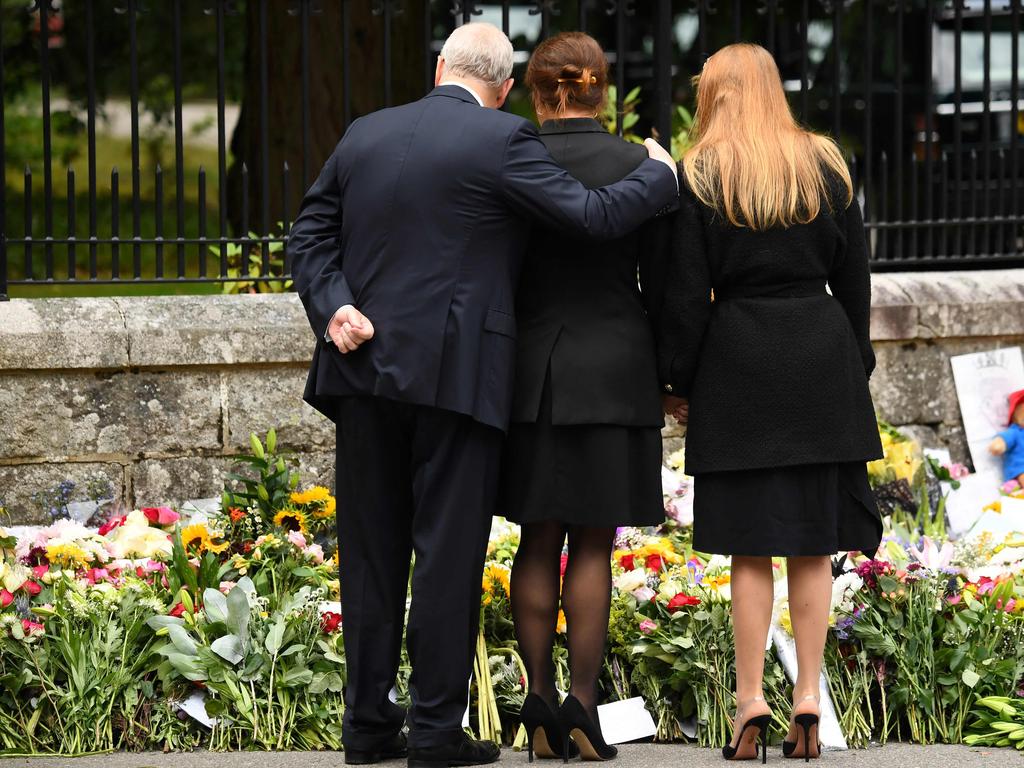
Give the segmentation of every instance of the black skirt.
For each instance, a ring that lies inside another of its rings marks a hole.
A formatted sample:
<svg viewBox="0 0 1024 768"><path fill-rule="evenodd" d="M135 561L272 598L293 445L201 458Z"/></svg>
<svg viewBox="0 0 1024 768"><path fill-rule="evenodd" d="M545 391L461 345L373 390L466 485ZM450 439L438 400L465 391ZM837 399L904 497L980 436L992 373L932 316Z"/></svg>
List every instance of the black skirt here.
<svg viewBox="0 0 1024 768"><path fill-rule="evenodd" d="M694 477L694 549L701 552L745 556L818 556L850 551L861 551L870 556L878 549L882 534L882 521L868 481L865 463L824 464L704 473Z"/></svg>
<svg viewBox="0 0 1024 768"><path fill-rule="evenodd" d="M550 380L548 376L543 391L537 423L513 423L508 430L498 513L519 524L553 520L568 525L605 527L658 525L666 519L661 486L662 438L659 428L610 425L552 425Z"/></svg>

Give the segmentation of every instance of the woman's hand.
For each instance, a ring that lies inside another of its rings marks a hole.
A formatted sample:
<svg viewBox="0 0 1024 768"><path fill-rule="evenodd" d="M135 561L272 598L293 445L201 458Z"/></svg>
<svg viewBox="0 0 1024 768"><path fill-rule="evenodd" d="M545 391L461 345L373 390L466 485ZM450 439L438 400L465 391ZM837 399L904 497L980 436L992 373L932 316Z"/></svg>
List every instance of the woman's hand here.
<svg viewBox="0 0 1024 768"><path fill-rule="evenodd" d="M688 399L682 398L671 395L663 395L663 407L665 414L674 418L680 426L686 426L688 419Z"/></svg>

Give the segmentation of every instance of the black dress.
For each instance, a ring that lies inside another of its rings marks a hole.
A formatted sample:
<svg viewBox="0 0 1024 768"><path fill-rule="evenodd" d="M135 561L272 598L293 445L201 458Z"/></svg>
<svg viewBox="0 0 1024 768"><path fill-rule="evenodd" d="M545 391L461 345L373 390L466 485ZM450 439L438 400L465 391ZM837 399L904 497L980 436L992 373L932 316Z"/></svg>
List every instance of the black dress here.
<svg viewBox="0 0 1024 768"><path fill-rule="evenodd" d="M648 302L637 282L660 284L666 270L671 221L665 217L650 222L625 238L604 243L581 241L553 229L535 230L517 292L517 360L512 416L506 445L499 513L519 523L552 520L569 525L609 526L658 524L665 519L661 482L663 416L652 326L647 314ZM543 124L540 133L555 161L590 188L603 186L627 176L648 155L643 148L613 137L593 119L571 119Z"/></svg>
<svg viewBox="0 0 1024 768"><path fill-rule="evenodd" d="M858 550L873 552L881 538L881 521L868 484L865 463L882 455L868 382L875 360L869 338L870 282L863 222L856 200L847 207L838 179L830 179L830 202L812 223L758 232L731 225L695 197L684 181L673 231L673 253L659 325L659 370L666 389L690 399L685 470L694 477L694 548L720 554L799 556Z"/></svg>

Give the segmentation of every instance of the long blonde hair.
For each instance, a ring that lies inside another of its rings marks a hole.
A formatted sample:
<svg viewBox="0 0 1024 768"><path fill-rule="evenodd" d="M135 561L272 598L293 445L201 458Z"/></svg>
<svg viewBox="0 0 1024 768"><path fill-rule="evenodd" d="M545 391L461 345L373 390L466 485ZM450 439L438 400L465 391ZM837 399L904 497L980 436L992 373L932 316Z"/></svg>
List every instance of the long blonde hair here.
<svg viewBox="0 0 1024 768"><path fill-rule="evenodd" d="M701 74L693 79L698 93L694 130L695 143L682 159L687 180L697 198L723 215L732 225L762 230L777 226L786 227L815 220L823 203L831 204L828 172L832 171L845 186L847 206L852 199L852 185L847 164L833 140L806 130L797 123L788 104L775 60L763 47L752 44L732 44L721 49L708 59Z"/></svg>

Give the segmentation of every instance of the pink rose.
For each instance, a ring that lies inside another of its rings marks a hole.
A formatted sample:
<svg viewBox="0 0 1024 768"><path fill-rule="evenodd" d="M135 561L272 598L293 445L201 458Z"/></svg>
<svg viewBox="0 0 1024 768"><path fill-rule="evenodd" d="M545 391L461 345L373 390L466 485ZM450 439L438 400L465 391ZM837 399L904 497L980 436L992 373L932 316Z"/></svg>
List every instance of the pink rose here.
<svg viewBox="0 0 1024 768"><path fill-rule="evenodd" d="M49 565L39 565L32 568L32 572L35 579L40 579L49 572Z"/></svg>
<svg viewBox="0 0 1024 768"><path fill-rule="evenodd" d="M22 619L22 625L25 632L28 636L42 635L45 631L43 624L26 619Z"/></svg>
<svg viewBox="0 0 1024 768"><path fill-rule="evenodd" d="M317 564L322 564L325 558L322 546L318 544L312 544L306 550L306 555L312 559Z"/></svg>
<svg viewBox="0 0 1024 768"><path fill-rule="evenodd" d="M156 508L144 508L141 510L149 522L158 526L165 526L174 524L180 519L180 515L173 510L167 507L158 507Z"/></svg>
<svg viewBox="0 0 1024 768"><path fill-rule="evenodd" d="M300 531L295 530L287 532L287 540L297 548L303 550L306 548L307 544L305 537Z"/></svg>
<svg viewBox="0 0 1024 768"><path fill-rule="evenodd" d="M14 595L6 589L0 589L0 608L5 608L9 606L14 600Z"/></svg>
<svg viewBox="0 0 1024 768"><path fill-rule="evenodd" d="M652 620L648 618L645 618L640 622L639 627L640 631L644 634L649 634L654 631L657 627L657 623Z"/></svg>

